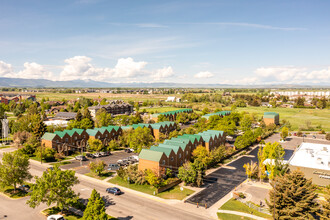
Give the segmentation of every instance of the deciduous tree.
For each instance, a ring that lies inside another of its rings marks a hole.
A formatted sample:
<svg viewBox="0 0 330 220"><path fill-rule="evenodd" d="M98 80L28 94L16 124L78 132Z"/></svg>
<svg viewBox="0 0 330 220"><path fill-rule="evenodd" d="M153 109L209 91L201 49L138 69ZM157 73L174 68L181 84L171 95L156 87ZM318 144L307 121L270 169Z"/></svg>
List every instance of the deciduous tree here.
<svg viewBox="0 0 330 220"><path fill-rule="evenodd" d="M102 160L97 160L94 162L90 162L89 165L90 170L95 173L99 176L101 175L106 165L104 161Z"/></svg>
<svg viewBox="0 0 330 220"><path fill-rule="evenodd" d="M79 198L79 194L74 193L73 186L79 183L78 179L75 175L75 171L71 170L66 170L62 171L57 164L55 165L53 170L45 171L41 177L36 177L36 184L32 186L32 191L31 196L27 203L30 207L34 208L38 206L42 203L46 203L48 207L54 204L58 207L63 211L63 209L68 209L71 204L75 203Z"/></svg>
<svg viewBox="0 0 330 220"><path fill-rule="evenodd" d="M27 180L31 179L32 177L29 171L29 157L21 152L19 151L13 151L15 152L5 153L3 154L2 163L0 161L0 179L1 185L6 186L10 186L11 184L14 188L14 190L16 190L17 184L23 184L24 181Z"/></svg>

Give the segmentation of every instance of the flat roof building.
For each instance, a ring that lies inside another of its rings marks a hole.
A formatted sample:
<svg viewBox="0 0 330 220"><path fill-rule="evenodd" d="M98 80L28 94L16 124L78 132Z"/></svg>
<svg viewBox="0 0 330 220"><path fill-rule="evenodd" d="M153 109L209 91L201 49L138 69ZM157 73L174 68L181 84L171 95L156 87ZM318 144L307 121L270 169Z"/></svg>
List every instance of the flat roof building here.
<svg viewBox="0 0 330 220"><path fill-rule="evenodd" d="M304 173L306 178L309 179L311 178L314 184L320 185L322 186L326 186L330 184L330 145L326 144L302 143L300 146L290 159L289 162L289 167L291 170L298 169Z"/></svg>

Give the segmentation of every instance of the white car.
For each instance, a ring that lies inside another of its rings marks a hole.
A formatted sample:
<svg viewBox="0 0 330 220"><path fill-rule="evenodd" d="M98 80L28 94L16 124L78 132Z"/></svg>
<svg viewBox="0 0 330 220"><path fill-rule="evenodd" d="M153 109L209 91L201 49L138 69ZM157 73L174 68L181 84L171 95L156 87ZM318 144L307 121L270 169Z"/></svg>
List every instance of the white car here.
<svg viewBox="0 0 330 220"><path fill-rule="evenodd" d="M51 215L47 217L47 220L65 220L65 218L61 215Z"/></svg>

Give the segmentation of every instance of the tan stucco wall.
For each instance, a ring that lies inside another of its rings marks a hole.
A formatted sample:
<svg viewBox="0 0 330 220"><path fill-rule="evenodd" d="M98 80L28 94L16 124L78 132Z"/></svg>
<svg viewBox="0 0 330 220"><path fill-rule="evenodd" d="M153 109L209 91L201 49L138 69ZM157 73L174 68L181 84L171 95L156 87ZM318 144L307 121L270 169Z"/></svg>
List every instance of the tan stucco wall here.
<svg viewBox="0 0 330 220"><path fill-rule="evenodd" d="M308 179L312 179L312 182L317 185L324 186L326 186L330 184L330 171L304 167L298 167L290 165L289 166L290 170L296 170L298 169L304 173L306 178Z"/></svg>

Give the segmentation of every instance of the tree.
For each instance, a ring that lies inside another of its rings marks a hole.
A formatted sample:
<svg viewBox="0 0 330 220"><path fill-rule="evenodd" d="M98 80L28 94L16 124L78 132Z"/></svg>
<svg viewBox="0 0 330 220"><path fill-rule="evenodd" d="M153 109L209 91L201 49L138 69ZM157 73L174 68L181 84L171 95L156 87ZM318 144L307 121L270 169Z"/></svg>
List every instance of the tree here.
<svg viewBox="0 0 330 220"><path fill-rule="evenodd" d="M330 185L328 185L325 189L325 193L326 191L325 195L324 193L325 199L326 200L321 202L322 208L320 213L317 214L319 215L321 220L326 220L330 219Z"/></svg>
<svg viewBox="0 0 330 220"><path fill-rule="evenodd" d="M33 177L32 176L29 171L29 157L21 152L19 151L13 151L15 152L5 153L3 154L2 163L0 161L0 179L1 185L6 186L10 186L11 184L14 188L14 191L16 191L17 184L23 184L25 180L29 180Z"/></svg>
<svg viewBox="0 0 330 220"><path fill-rule="evenodd" d="M107 150L110 151L110 152L115 150L119 148L120 146L118 142L119 141L113 140L111 140L108 145Z"/></svg>
<svg viewBox="0 0 330 220"><path fill-rule="evenodd" d="M274 219L314 219L313 217L319 210L318 203L314 200L317 198L317 194L315 192L315 188L312 183L311 179L307 180L302 172L296 170L281 176L277 176L271 183L272 188L269 193L270 199L265 201L269 207Z"/></svg>
<svg viewBox="0 0 330 220"><path fill-rule="evenodd" d="M189 120L188 113L179 113L176 118L176 122L179 123L185 124L189 122Z"/></svg>
<svg viewBox="0 0 330 220"><path fill-rule="evenodd" d="M92 151L98 151L98 152L103 150L104 149L104 145L103 145L101 140L97 139L90 139L88 140L89 148Z"/></svg>
<svg viewBox="0 0 330 220"><path fill-rule="evenodd" d="M251 117L250 115L244 115L243 119L240 121L240 124L243 131L246 131L251 129L252 122Z"/></svg>
<svg viewBox="0 0 330 220"><path fill-rule="evenodd" d="M41 146L37 148L35 154L37 158L43 159L47 161L47 162L49 161L53 161L55 160L55 156L56 152L54 149L42 146Z"/></svg>
<svg viewBox="0 0 330 220"><path fill-rule="evenodd" d="M112 123L112 117L110 113L106 113L108 112L103 108L97 112L96 115L96 121L95 119L96 127L98 127L107 126Z"/></svg>
<svg viewBox="0 0 330 220"><path fill-rule="evenodd" d="M208 108L204 108L202 111L202 115L208 114L209 113L209 109Z"/></svg>
<svg viewBox="0 0 330 220"><path fill-rule="evenodd" d="M99 193L94 189L93 189L92 193L88 201L88 203L84 212L83 219L86 220L107 220L108 218L108 217L105 211L105 204Z"/></svg>
<svg viewBox="0 0 330 220"><path fill-rule="evenodd" d="M41 118L40 118L38 122L37 121L32 129L32 133L39 139L47 132L47 127L44 122L43 122Z"/></svg>
<svg viewBox="0 0 330 220"><path fill-rule="evenodd" d="M255 162L254 164L251 160L251 162L243 165L244 169L245 168L247 176L249 177L247 178L253 178L257 176L258 170L258 166Z"/></svg>
<svg viewBox="0 0 330 220"><path fill-rule="evenodd" d="M132 130L125 134L124 137L126 145L133 149L138 153L143 149L141 148L148 148L154 140L153 136L152 136L149 128L145 127L143 128L139 127L134 130Z"/></svg>
<svg viewBox="0 0 330 220"><path fill-rule="evenodd" d="M330 141L330 133L327 133L325 137L326 140Z"/></svg>
<svg viewBox="0 0 330 220"><path fill-rule="evenodd" d="M158 120L158 122L169 121L169 118L164 116L165 115L159 115L158 118L157 122Z"/></svg>
<svg viewBox="0 0 330 220"><path fill-rule="evenodd" d="M89 165L90 170L95 173L99 176L101 175L106 165L104 161L102 160L97 160L94 162L90 162Z"/></svg>
<svg viewBox="0 0 330 220"><path fill-rule="evenodd" d="M83 119L87 119L86 118L92 121L93 121L93 119L90 112L86 107L83 112Z"/></svg>
<svg viewBox="0 0 330 220"><path fill-rule="evenodd" d="M83 116L82 117L81 111L78 111L75 119L77 121L81 121Z"/></svg>
<svg viewBox="0 0 330 220"><path fill-rule="evenodd" d="M186 162L183 166L179 167L178 172L178 178L183 181L186 185L188 184L192 184L196 183L197 177L197 172L195 168L191 162Z"/></svg>
<svg viewBox="0 0 330 220"><path fill-rule="evenodd" d="M284 141L288 135L289 130L288 129L286 126L284 126L281 131L281 136Z"/></svg>
<svg viewBox="0 0 330 220"><path fill-rule="evenodd" d="M13 139L14 145L17 147L19 147L25 144L27 141L32 135L32 134L26 131L19 131L15 133L14 132Z"/></svg>
<svg viewBox="0 0 330 220"><path fill-rule="evenodd" d="M264 159L282 159L285 153L284 148L277 142L271 143L269 142L264 146L263 151L263 155Z"/></svg>
<svg viewBox="0 0 330 220"><path fill-rule="evenodd" d="M163 184L163 178L162 178L154 172L151 170L149 169L145 171L146 176L145 177L146 180L149 184L157 189L161 187Z"/></svg>
<svg viewBox="0 0 330 220"><path fill-rule="evenodd" d="M201 170L204 171L210 163L212 160L212 159L209 155L209 153L204 146L197 146L195 150L192 152L193 160L194 158L194 163L193 163L197 170Z"/></svg>
<svg viewBox="0 0 330 220"><path fill-rule="evenodd" d="M73 189L74 185L79 183L78 179L75 175L75 171L71 170L61 170L58 165L55 165L53 170L44 171L42 177L36 177L36 184L32 186L32 191L31 196L27 203L30 207L34 208L38 206L42 203L46 203L48 207L49 206L55 203L57 207L59 207L62 211L69 208L69 206L76 202L79 198L79 194L76 194Z"/></svg>

